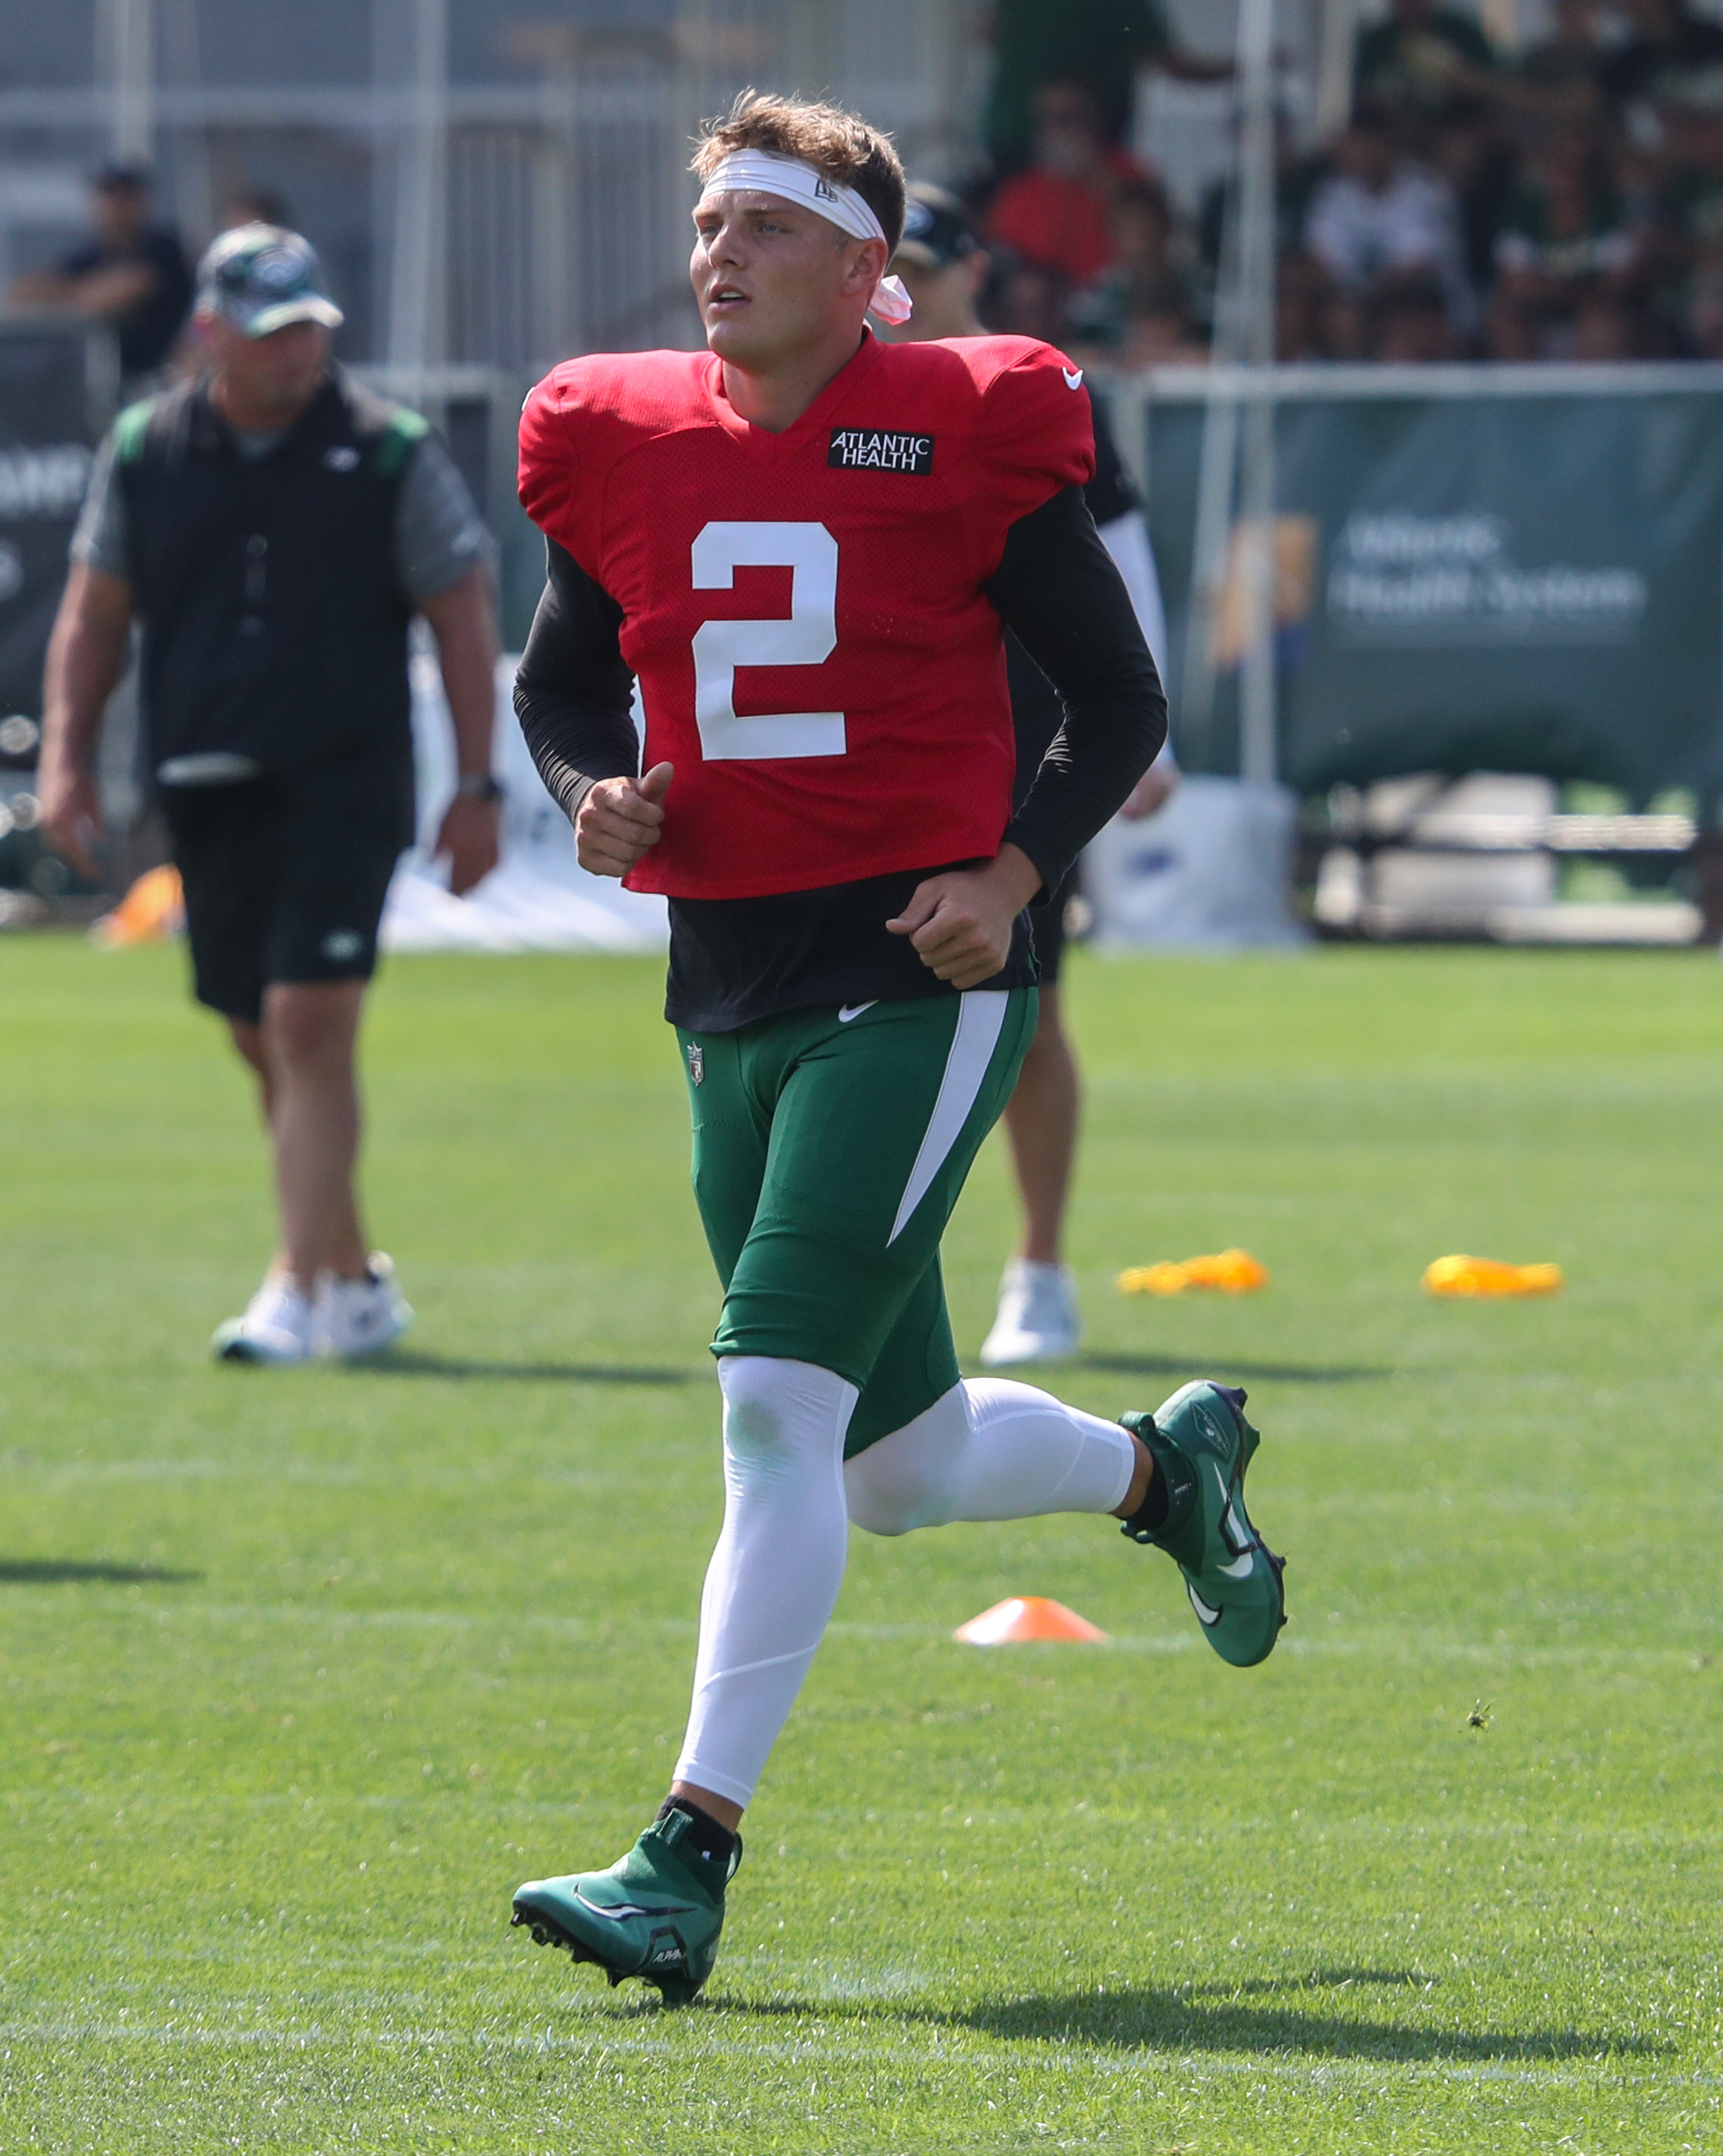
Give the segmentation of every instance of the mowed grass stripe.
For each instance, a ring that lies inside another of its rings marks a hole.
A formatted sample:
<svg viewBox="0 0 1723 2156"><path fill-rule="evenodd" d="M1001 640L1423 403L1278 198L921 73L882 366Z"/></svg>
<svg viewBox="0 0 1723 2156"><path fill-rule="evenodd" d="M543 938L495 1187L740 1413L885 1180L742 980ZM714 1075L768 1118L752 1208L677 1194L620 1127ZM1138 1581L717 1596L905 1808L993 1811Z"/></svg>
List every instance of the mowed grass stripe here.
<svg viewBox="0 0 1723 2156"><path fill-rule="evenodd" d="M111 1622L127 1624L313 1628L339 1646L354 1630L380 1629L461 1635L490 1630L587 1641L613 1636L619 1626L670 1638L695 1636L698 1625L693 1617L628 1617L610 1620L527 1614L478 1614L428 1609L319 1609L298 1605L194 1604L166 1609L133 1604L108 1612ZM1275 1652L1279 1655L1427 1665L1443 1659L1467 1660L1513 1669L1710 1668L1710 1658L1689 1647L1523 1646L1497 1638L1464 1639L1431 1634L1380 1630L1367 1636L1322 1635L1284 1638ZM932 1624L869 1624L836 1619L827 1627L828 1639L943 1645L951 1639L949 1630ZM1093 1654L1185 1655L1203 1646L1201 1639L1188 1632L1147 1635L1110 1634L1083 1650ZM64 1614L63 1599L8 1594L7 1610L53 1620ZM1043 1658L1057 1666L1067 1650L1059 1646L1013 1650L1019 1659ZM964 1649L963 1658L997 1650Z"/></svg>
<svg viewBox="0 0 1723 2156"><path fill-rule="evenodd" d="M321 2051L337 2058L356 2048L556 2056L599 2062L612 2056L687 2063L718 2063L818 2059L889 2067L902 2064L905 2046L858 2041L854 2028L869 2025L864 2014L841 2028L777 2041L753 2035L715 2034L709 2026L675 2040L613 2032L599 2035L499 2035L457 2029L331 2027L310 2023L302 2027L136 2027L126 2023L0 2026L0 2041L49 2045L88 2042L119 2046ZM1577 2057L1559 2067L1439 2058L1389 2064L1360 2056L1312 2061L1276 2054L1246 2060L1163 2051L1133 2056L1060 2044L1014 2056L1012 2067L1048 2074L1084 2072L1205 2081L1260 2076L1320 2088L1335 2082L1365 2082L1384 2091L1403 2083L1499 2083L1551 2090L1591 2083L1592 2091L1619 2097L1655 2088L1723 2088L1723 2075L1698 2073L1649 2076L1623 2074L1608 2057ZM924 2061L967 2063L988 2049L991 2041L978 2034L967 2041L940 2035L918 2035L915 2046Z"/></svg>

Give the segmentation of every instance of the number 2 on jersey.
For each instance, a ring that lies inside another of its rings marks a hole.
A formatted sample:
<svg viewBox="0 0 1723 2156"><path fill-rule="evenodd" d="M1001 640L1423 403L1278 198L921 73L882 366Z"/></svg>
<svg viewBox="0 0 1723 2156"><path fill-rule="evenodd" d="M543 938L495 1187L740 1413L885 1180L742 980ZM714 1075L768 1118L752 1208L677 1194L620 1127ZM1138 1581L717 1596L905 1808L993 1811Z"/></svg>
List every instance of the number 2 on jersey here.
<svg viewBox="0 0 1723 2156"><path fill-rule="evenodd" d="M828 660L836 646L835 603L839 547L827 527L817 521L708 521L692 543L692 584L696 590L733 589L736 567L788 567L791 572L790 613L787 619L710 620L691 639L695 669L695 711L703 756L707 762L842 756L847 748L844 713L792 711L740 716L735 708L735 675L739 666L818 665Z"/></svg>

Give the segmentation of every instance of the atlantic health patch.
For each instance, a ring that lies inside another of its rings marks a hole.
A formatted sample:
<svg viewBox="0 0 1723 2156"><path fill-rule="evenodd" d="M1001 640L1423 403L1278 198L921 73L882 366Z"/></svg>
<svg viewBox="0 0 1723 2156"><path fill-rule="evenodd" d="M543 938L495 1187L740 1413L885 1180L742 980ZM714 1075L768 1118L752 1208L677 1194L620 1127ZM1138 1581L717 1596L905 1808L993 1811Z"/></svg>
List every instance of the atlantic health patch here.
<svg viewBox="0 0 1723 2156"><path fill-rule="evenodd" d="M831 431L828 463L833 469L885 471L920 475L931 475L936 440L934 435L867 428L836 428Z"/></svg>

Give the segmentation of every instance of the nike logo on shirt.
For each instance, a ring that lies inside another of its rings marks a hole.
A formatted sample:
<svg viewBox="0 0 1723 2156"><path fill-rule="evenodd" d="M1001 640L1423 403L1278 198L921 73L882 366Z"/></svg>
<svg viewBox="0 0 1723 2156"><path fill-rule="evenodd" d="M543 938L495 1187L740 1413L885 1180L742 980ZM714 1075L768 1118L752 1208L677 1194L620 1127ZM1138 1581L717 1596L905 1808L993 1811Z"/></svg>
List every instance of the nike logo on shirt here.
<svg viewBox="0 0 1723 2156"><path fill-rule="evenodd" d="M874 1007L879 998L854 1006L842 1006L838 1012L838 1024L848 1024L867 1010Z"/></svg>
<svg viewBox="0 0 1723 2156"><path fill-rule="evenodd" d="M1081 386L1083 379L1083 370L1079 368L1074 370L1069 368L1062 368L1063 376L1068 388L1074 391Z"/></svg>

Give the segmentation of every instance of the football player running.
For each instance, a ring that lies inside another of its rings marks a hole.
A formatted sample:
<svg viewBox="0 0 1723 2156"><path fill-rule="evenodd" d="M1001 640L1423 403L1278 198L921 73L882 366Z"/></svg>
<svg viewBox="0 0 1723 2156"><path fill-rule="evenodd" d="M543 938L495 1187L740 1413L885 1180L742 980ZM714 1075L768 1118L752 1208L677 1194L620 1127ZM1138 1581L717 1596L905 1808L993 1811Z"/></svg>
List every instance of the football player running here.
<svg viewBox="0 0 1723 2156"><path fill-rule="evenodd" d="M1021 337L886 345L864 318L903 319L908 295L885 274L904 218L904 177L890 141L849 113L750 92L701 140L692 276L708 349L583 357L558 367L529 397L521 423L520 498L548 539L549 579L520 670L516 707L545 782L572 817L583 865L669 898L669 1017L677 1029L692 1112L695 1198L726 1295L715 1342L723 1403L725 1519L704 1587L691 1717L663 1809L618 1863L524 1884L514 1914L538 1939L685 2003L713 1968L744 1812L833 1614L851 1523L888 1536L946 1522L1093 1512L1174 1558L1208 1640L1229 1663L1259 1662L1284 1620L1279 1565L1245 1513L1243 1477L1256 1442L1239 1392L1199 1381L1157 1409L1109 1423L1021 1383L961 1380L944 1305L938 1244L977 1150L1008 1100L1037 1019L1025 909L1056 891L1079 851L1136 786L1165 738L1165 699L1128 597L1084 503L1093 438L1081 374L1055 349ZM1061 692L1066 721L1019 809L1013 813L1013 742L1002 639L1007 623ZM646 717L644 758L629 716L636 679Z"/></svg>

